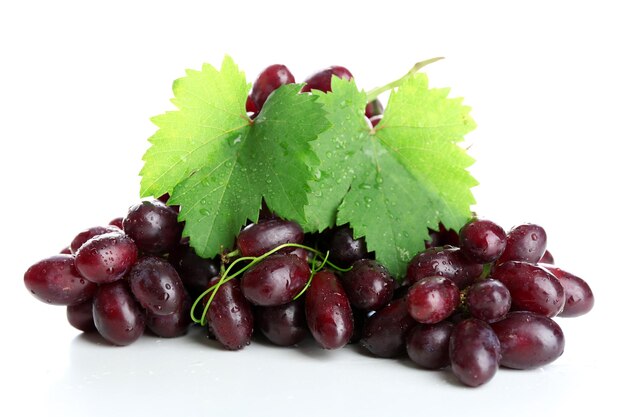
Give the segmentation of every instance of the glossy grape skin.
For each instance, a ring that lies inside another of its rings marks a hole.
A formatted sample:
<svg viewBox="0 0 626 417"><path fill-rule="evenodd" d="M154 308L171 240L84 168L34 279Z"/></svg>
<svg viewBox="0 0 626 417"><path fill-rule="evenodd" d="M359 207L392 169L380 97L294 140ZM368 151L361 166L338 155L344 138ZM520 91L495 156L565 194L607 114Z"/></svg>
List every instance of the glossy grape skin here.
<svg viewBox="0 0 626 417"><path fill-rule="evenodd" d="M581 278L559 268L549 265L541 265L556 277L563 287L565 299L565 304L563 310L557 315L561 317L576 317L587 313L593 308L594 302L594 295L589 285Z"/></svg>
<svg viewBox="0 0 626 417"><path fill-rule="evenodd" d="M166 315L175 313L181 309L185 298L185 290L182 282L174 267L161 258L151 256L147 256L137 261L130 271L128 279L132 293L143 307L152 314L159 315Z"/></svg>
<svg viewBox="0 0 626 417"><path fill-rule="evenodd" d="M254 328L254 319L251 305L244 297L238 280L233 279L222 284L217 291L209 307L207 316L210 328L209 332L213 334L218 341L228 350L239 350L250 344ZM219 281L219 277L215 277L209 282L210 286L217 284Z"/></svg>
<svg viewBox="0 0 626 417"><path fill-rule="evenodd" d="M563 287L556 277L546 270L538 266L524 262L510 261L498 266L491 274L493 278L501 281L507 288L511 294L512 304L511 309L516 310L531 311L549 317L557 316L563 309L565 304L565 296Z"/></svg>
<svg viewBox="0 0 626 417"><path fill-rule="evenodd" d="M304 288L310 276L311 272L307 262L294 255L276 253L266 258L246 271L241 278L241 288L244 295L252 304L263 306L275 306L288 303Z"/></svg>
<svg viewBox="0 0 626 417"><path fill-rule="evenodd" d="M80 274L90 281L99 284L109 283L121 279L126 274L137 259L138 254L138 250L133 240L119 231L98 235L90 239L82 245L76 254L76 267Z"/></svg>
<svg viewBox="0 0 626 417"><path fill-rule="evenodd" d="M450 280L446 278L438 276L435 276L422 279L409 288L407 296L409 314L418 322L426 324L431 324L439 322L450 316L456 309L460 303L460 292L457 286Z"/></svg>
<svg viewBox="0 0 626 417"><path fill-rule="evenodd" d="M90 239L96 236L112 232L120 232L122 228L118 228L117 225L111 225L107 226L98 226L92 227L81 232L75 236L70 245L70 250L72 254L76 254L79 248L86 242Z"/></svg>
<svg viewBox="0 0 626 417"><path fill-rule="evenodd" d="M282 244L289 243L293 243L302 244L304 237L304 233L301 227L297 223L280 219L271 219L260 223L252 224L243 229L237 237L237 246L242 256L260 256ZM287 252L291 249L286 247Z"/></svg>
<svg viewBox="0 0 626 417"><path fill-rule="evenodd" d="M190 315L190 310L192 303L191 298L187 295L185 295L181 308L173 313L166 315L157 315L146 311L146 325L152 333L160 337L167 338L172 338L181 336L186 334L192 322Z"/></svg>
<svg viewBox="0 0 626 417"><path fill-rule="evenodd" d="M408 304L406 298L400 298L395 300L366 319L361 341L361 345L374 355L380 357L388 358L400 356L405 352L406 335L410 329L418 324L410 315L408 311Z"/></svg>
<svg viewBox="0 0 626 417"><path fill-rule="evenodd" d="M116 217L109 222L109 225L119 228L121 230L123 230L123 217Z"/></svg>
<svg viewBox="0 0 626 417"><path fill-rule="evenodd" d="M352 305L357 308L365 310L377 310L383 307L392 299L394 290L394 281L386 268L381 264L374 260L366 259L355 261L351 270L345 273L341 280L342 285Z"/></svg>
<svg viewBox="0 0 626 417"><path fill-rule="evenodd" d="M475 220L467 223L459 230L459 239L461 252L469 259L477 263L484 264L494 262L501 256L505 249L506 245L506 233L500 226L488 220Z"/></svg>
<svg viewBox="0 0 626 417"><path fill-rule="evenodd" d="M291 346L297 344L306 338L309 333L306 320L304 300L299 299L289 303L277 306L269 307L257 307L255 311L258 324L260 330L269 341L279 346Z"/></svg>
<svg viewBox="0 0 626 417"><path fill-rule="evenodd" d="M474 318L469 318L455 325L450 337L449 352L452 371L459 380L466 385L473 387L481 385L492 379L498 368L501 356L500 342L496 334L489 325L482 321Z"/></svg>
<svg viewBox="0 0 626 417"><path fill-rule="evenodd" d="M271 93L279 87L286 84L290 84L295 82L295 78L285 65L276 64L269 66L262 71L254 82L250 95L251 100L257 112L260 110Z"/></svg>
<svg viewBox="0 0 626 417"><path fill-rule="evenodd" d="M352 74L345 67L339 66L331 66L314 74L305 80L306 85L302 88L301 92L309 92L312 90L319 90L325 93L331 91L331 80L333 75L343 79L349 80L353 78Z"/></svg>
<svg viewBox="0 0 626 417"><path fill-rule="evenodd" d="M49 304L58 305L71 305L83 302L92 298L97 288L96 284L92 283L81 276L75 266L75 261L74 256L67 254L59 254L44 259L31 266L24 274L24 283L27 289L39 300Z"/></svg>
<svg viewBox="0 0 626 417"><path fill-rule="evenodd" d="M547 242L547 236L545 230L540 226L533 224L523 224L513 228L507 235L506 242L506 248L498 260L498 264L510 261L521 261L531 263L537 263L543 256L546 250Z"/></svg>
<svg viewBox="0 0 626 417"><path fill-rule="evenodd" d="M373 99L375 100L369 102L366 106L365 111L365 116L370 119L374 117L375 116L379 116L383 114L384 108L382 104L379 99Z"/></svg>
<svg viewBox="0 0 626 417"><path fill-rule="evenodd" d="M123 346L131 344L135 341L143 334L145 326L145 316L143 311L132 295L125 281L121 280L112 283L100 285L93 299L93 316L95 327L103 338L116 345Z"/></svg>
<svg viewBox="0 0 626 417"><path fill-rule="evenodd" d="M474 317L489 323L497 321L505 317L510 309L512 300L510 292L502 282L494 279L485 279L474 284L469 287L466 294L465 302L470 314Z"/></svg>
<svg viewBox="0 0 626 417"><path fill-rule="evenodd" d="M424 278L432 276L441 276L449 279L455 283L459 289L463 289L469 285L481 275L483 271L482 265L469 261L463 256L458 248L445 247L443 248L431 248L417 254L409 263L407 269L406 284L411 285Z"/></svg>
<svg viewBox="0 0 626 417"><path fill-rule="evenodd" d="M406 347L409 358L420 367L428 369L439 369L450 365L449 352L449 343L451 334L454 326L451 322L446 321L442 321L435 324L418 325L414 327L408 332L406 340Z"/></svg>
<svg viewBox="0 0 626 417"><path fill-rule="evenodd" d="M345 346L349 341L353 333L354 325L351 307L347 296L335 274L326 270L322 270L314 275L310 286L305 293L305 308L308 327L315 340L325 349L336 349Z"/></svg>
<svg viewBox="0 0 626 417"><path fill-rule="evenodd" d="M356 239L353 236L353 230L347 226L342 226L334 231L329 241L330 260L338 266L347 268L360 259L366 258L368 252L365 240L363 237Z"/></svg>
<svg viewBox="0 0 626 417"><path fill-rule="evenodd" d="M210 286L208 284L211 279L219 274L219 258L209 259L203 258L197 255L194 249L187 244L180 244L168 255L168 260L178 273L181 280L192 298L196 298Z"/></svg>
<svg viewBox="0 0 626 417"><path fill-rule="evenodd" d="M159 255L168 252L177 246L180 240L182 231L182 226L177 220L177 212L160 201L155 199L154 200L144 201L131 206L123 222L124 232L134 240L139 250L147 254Z"/></svg>
<svg viewBox="0 0 626 417"><path fill-rule="evenodd" d="M559 325L549 318L530 312L518 311L509 313L506 318L491 325L500 342L502 357L500 365L516 369L530 369L540 367L552 362L563 354L565 342L563 333Z"/></svg>
<svg viewBox="0 0 626 417"><path fill-rule="evenodd" d="M78 304L71 305L66 307L66 316L69 323L71 325L75 328L84 332L90 332L96 330L93 318L93 303L92 298Z"/></svg>

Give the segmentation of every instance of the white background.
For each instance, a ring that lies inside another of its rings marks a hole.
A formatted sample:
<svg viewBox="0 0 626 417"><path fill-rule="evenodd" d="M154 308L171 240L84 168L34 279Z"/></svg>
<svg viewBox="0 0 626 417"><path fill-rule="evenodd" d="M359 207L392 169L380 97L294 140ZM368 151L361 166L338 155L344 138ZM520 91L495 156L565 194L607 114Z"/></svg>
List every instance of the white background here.
<svg viewBox="0 0 626 417"><path fill-rule="evenodd" d="M609 379L624 377L624 292L624 180L626 69L623 42L626 32L619 1L415 2L387 1L346 5L339 1L291 2L103 2L35 1L3 2L0 8L0 175L2 187L2 300L0 310L2 350L0 371L1 413L55 415L260 415L402 415L435 412L447 415L576 415L621 407L621 385ZM22 274L33 262L61 250L78 231L121 215L138 198L140 159L155 128L148 119L171 108L171 83L188 68L199 69L204 61L218 66L228 52L252 80L265 65L286 63L299 81L319 68L334 64L348 66L363 89L370 89L403 75L416 61L440 55L447 58L425 69L434 87L452 86L451 96L463 96L479 126L467 138L477 162L471 170L482 184L474 190L479 214L501 223L507 229L521 222L537 222L547 229L550 248L560 266L585 278L596 292L596 307L588 316L560 321L567 339L565 355L545 368L526 372L500 371L490 383L478 389L462 388L448 372L421 372L406 362L370 358L352 347L328 353L310 345L297 349L279 349L261 343L234 353L221 350L197 332L183 339L161 340L146 336L126 348L114 348L79 334L66 323L64 309L38 303L23 287Z"/></svg>

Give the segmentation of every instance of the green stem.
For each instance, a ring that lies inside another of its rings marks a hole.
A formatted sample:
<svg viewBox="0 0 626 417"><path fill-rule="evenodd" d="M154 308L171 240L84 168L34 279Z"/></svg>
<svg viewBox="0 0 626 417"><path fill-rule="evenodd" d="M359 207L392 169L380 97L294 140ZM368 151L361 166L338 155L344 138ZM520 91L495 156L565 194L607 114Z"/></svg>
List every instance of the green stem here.
<svg viewBox="0 0 626 417"><path fill-rule="evenodd" d="M443 57L437 57L416 63L409 72L400 78L385 85L381 87L374 88L366 93L367 101L368 103L376 99L379 95L400 85L408 78L412 76L422 68L430 64L443 59Z"/></svg>

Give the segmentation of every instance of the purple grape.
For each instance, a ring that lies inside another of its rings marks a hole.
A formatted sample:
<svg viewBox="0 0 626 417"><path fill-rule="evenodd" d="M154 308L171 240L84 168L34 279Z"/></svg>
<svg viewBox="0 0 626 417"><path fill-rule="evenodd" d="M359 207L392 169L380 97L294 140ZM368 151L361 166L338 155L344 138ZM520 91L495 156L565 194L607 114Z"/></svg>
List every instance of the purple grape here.
<svg viewBox="0 0 626 417"><path fill-rule="evenodd" d="M367 310L377 310L387 304L393 298L394 285L394 281L385 267L374 260L363 259L355 262L351 270L345 273L341 281L343 287L352 305L357 308Z"/></svg>
<svg viewBox="0 0 626 417"><path fill-rule="evenodd" d="M58 305L69 305L78 304L91 299L96 291L97 286L80 275L75 266L74 256L66 254L58 254L42 260L31 266L24 274L24 284L31 294L41 301L49 304Z"/></svg>
<svg viewBox="0 0 626 417"><path fill-rule="evenodd" d="M110 283L123 278L137 259L138 253L137 247L132 239L120 231L95 236L84 243L80 248L76 254L76 267L82 276L91 281L98 284Z"/></svg>
<svg viewBox="0 0 626 417"><path fill-rule="evenodd" d="M365 111L365 116L370 119L374 117L375 116L379 116L383 114L384 108L382 104L379 99L373 99L375 100L369 102L366 106Z"/></svg>
<svg viewBox="0 0 626 417"><path fill-rule="evenodd" d="M250 344L253 331L253 315L252 308L248 301L244 297L240 287L239 281L233 279L222 284L218 289L208 309L208 322L210 327L209 332L213 334L220 343L228 350L239 350ZM210 286L217 284L219 281L219 277L215 277L209 282Z"/></svg>
<svg viewBox="0 0 626 417"><path fill-rule="evenodd" d="M167 315L175 313L181 309L185 298L185 290L182 282L176 270L166 261L160 258L149 256L140 259L132 268L129 274L129 280L131 291L143 308L152 314L157 315Z"/></svg>
<svg viewBox="0 0 626 417"><path fill-rule="evenodd" d="M305 308L308 327L316 341L325 349L336 349L345 346L351 338L354 328L353 316L348 298L334 273L325 270L316 273L312 280L311 284L305 293Z"/></svg>
<svg viewBox="0 0 626 417"><path fill-rule="evenodd" d="M505 249L506 245L506 233L499 225L487 220L476 220L466 223L459 232L460 249L465 256L477 263L484 264L494 262L501 256Z"/></svg>
<svg viewBox="0 0 626 417"><path fill-rule="evenodd" d="M273 219L258 223L249 225L240 232L237 238L237 246L242 256L250 256L255 257L260 256L282 244L289 243L293 243L302 244L304 237L304 233L301 227L297 223L280 219Z"/></svg>
<svg viewBox="0 0 626 417"><path fill-rule="evenodd" d="M139 250L148 254L158 255L168 252L176 247L180 240L182 231L182 224L178 223L177 218L177 212L160 201L156 200L143 201L130 207L128 214L123 221L124 232L134 240Z"/></svg>
<svg viewBox="0 0 626 417"><path fill-rule="evenodd" d="M503 319L509 311L511 306L511 294L505 285L500 281L492 279L486 279L470 286L467 291L465 302L470 314L474 317L489 323Z"/></svg>
<svg viewBox="0 0 626 417"><path fill-rule="evenodd" d="M123 217L116 217L109 222L109 225L114 226L120 229L121 230L123 230Z"/></svg>
<svg viewBox="0 0 626 417"><path fill-rule="evenodd" d="M66 307L66 314L68 322L75 328L84 332L90 332L96 330L93 318L93 303L92 298L78 304L71 305Z"/></svg>
<svg viewBox="0 0 626 417"><path fill-rule="evenodd" d="M563 317L576 317L587 313L593 308L594 302L594 296L592 291L586 281L568 272L550 265L541 265L556 277L563 287L564 291L565 303L563 310L558 316Z"/></svg>
<svg viewBox="0 0 626 417"><path fill-rule="evenodd" d="M408 312L408 304L406 298L400 298L393 301L385 307L377 311L371 316L366 319L361 344L371 353L379 357L389 358L398 356L404 353L406 348L405 345L407 332L417 324Z"/></svg>
<svg viewBox="0 0 626 417"><path fill-rule="evenodd" d="M563 310L565 302L565 296L563 287L556 277L545 269L538 266L523 262L514 261L510 261L498 266L492 272L492 277L502 282L507 288L511 295L513 310L531 311L548 317L552 317L558 314Z"/></svg>
<svg viewBox="0 0 626 417"><path fill-rule="evenodd" d="M283 305L268 307L257 307L255 311L258 322L259 328L269 341L279 346L292 346L304 340L309 332L307 326L304 303L302 298Z"/></svg>
<svg viewBox="0 0 626 417"><path fill-rule="evenodd" d="M438 276L435 276L422 279L410 287L407 295L408 309L410 315L418 322L428 324L438 323L451 315L456 309L460 303L460 292L457 286L450 280L446 278Z"/></svg>
<svg viewBox="0 0 626 417"><path fill-rule="evenodd" d="M382 115L377 115L368 119L371 124L372 128L377 127L383 117Z"/></svg>
<svg viewBox="0 0 626 417"><path fill-rule="evenodd" d="M184 300L179 310L167 315L156 315L146 311L146 326L157 336L165 338L172 338L181 336L187 333L188 329L192 322L190 314L190 309L192 304L191 299L188 295L185 295Z"/></svg>
<svg viewBox="0 0 626 417"><path fill-rule="evenodd" d="M122 346L130 344L135 341L143 334L145 326L145 317L143 311L133 297L125 281L121 280L112 283L100 285L94 297L93 304L93 317L95 326L102 337L113 344Z"/></svg>
<svg viewBox="0 0 626 417"><path fill-rule="evenodd" d="M510 313L506 318L491 325L501 344L502 359L500 363L504 366L517 369L530 369L540 367L552 362L562 355L564 348L564 335L558 324L549 318L530 312L519 311Z"/></svg>
<svg viewBox="0 0 626 417"><path fill-rule="evenodd" d="M86 242L90 239L96 236L108 233L121 231L121 227L119 228L115 225L110 224L109 226L98 226L92 227L81 232L73 239L70 245L70 249L72 254L76 254L79 248Z"/></svg>
<svg viewBox="0 0 626 417"><path fill-rule="evenodd" d="M439 369L450 365L449 352L449 343L451 334L454 326L451 322L446 321L442 321L434 324L418 325L414 327L408 332L406 340L406 347L409 358L418 365L423 368L430 369Z"/></svg>
<svg viewBox="0 0 626 417"><path fill-rule="evenodd" d="M325 93L331 91L331 80L333 75L343 79L349 80L353 78L352 74L345 67L339 66L331 66L314 74L305 80L306 85L302 88L301 92L309 92L312 90L319 90Z"/></svg>
<svg viewBox="0 0 626 417"><path fill-rule="evenodd" d="M264 69L259 75L253 85L250 95L251 100L254 105L255 111L259 111L263 106L265 102L271 93L282 85L295 83L295 78L285 65L275 64Z"/></svg>
<svg viewBox="0 0 626 417"><path fill-rule="evenodd" d="M197 255L194 249L190 247L188 243L181 243L169 254L168 259L170 263L177 271L182 282L192 298L196 298L210 286L208 284L211 279L219 274L219 257L212 259L203 258Z"/></svg>
<svg viewBox="0 0 626 417"><path fill-rule="evenodd" d="M554 258L550 251L546 250L544 253L544 254L538 262L539 263L553 265L554 263Z"/></svg>
<svg viewBox="0 0 626 417"><path fill-rule="evenodd" d="M507 234L506 243L506 248L498 260L499 264L509 261L521 261L531 263L537 263L545 253L547 244L547 238L545 230L540 226L533 224L523 224L514 228Z"/></svg>
<svg viewBox="0 0 626 417"><path fill-rule="evenodd" d="M456 324L450 337L449 352L452 371L459 380L466 385L473 387L479 386L491 380L497 371L501 355L501 349L499 339L489 325L482 321L474 318L470 318Z"/></svg>
<svg viewBox="0 0 626 417"><path fill-rule="evenodd" d="M308 281L311 271L306 261L296 256L276 253L264 259L246 271L241 278L241 288L244 295L252 304L263 306L275 306L288 303L304 288Z"/></svg>
<svg viewBox="0 0 626 417"><path fill-rule="evenodd" d="M482 265L469 261L463 256L458 248L447 247L443 248L431 248L417 254L410 262L407 269L406 284L411 285L426 277L437 276L441 276L449 279L455 283L459 289L463 289L479 278L483 271Z"/></svg>
<svg viewBox="0 0 626 417"><path fill-rule="evenodd" d="M339 266L344 267L348 267L358 260L366 257L368 252L365 240L363 237L356 239L353 236L353 230L347 226L342 226L335 230L329 242L330 260Z"/></svg>
<svg viewBox="0 0 626 417"><path fill-rule="evenodd" d="M251 96L249 95L247 98L245 106L246 112L251 113L253 113L253 118L257 114L259 110L254 103Z"/></svg>

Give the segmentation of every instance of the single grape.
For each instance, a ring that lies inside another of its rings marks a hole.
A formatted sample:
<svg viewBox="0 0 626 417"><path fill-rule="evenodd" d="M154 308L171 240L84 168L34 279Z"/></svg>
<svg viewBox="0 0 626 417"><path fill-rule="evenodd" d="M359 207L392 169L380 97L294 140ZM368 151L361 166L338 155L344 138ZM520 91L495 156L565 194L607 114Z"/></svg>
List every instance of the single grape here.
<svg viewBox="0 0 626 417"><path fill-rule="evenodd" d="M416 255L409 263L407 268L406 283L411 285L426 277L437 276L441 276L449 279L455 283L459 289L463 289L480 277L484 269L480 264L470 261L461 254L459 248L447 247L441 248L437 247L428 249Z"/></svg>
<svg viewBox="0 0 626 417"><path fill-rule="evenodd" d="M383 116L381 115L377 115L370 118L369 117L369 121L371 124L372 128L377 127L380 121L382 120Z"/></svg>
<svg viewBox="0 0 626 417"><path fill-rule="evenodd" d="M428 369L439 369L450 365L449 352L449 344L450 338L454 325L448 321L442 321L434 324L417 325L408 332L406 340L406 347L409 358L421 367Z"/></svg>
<svg viewBox="0 0 626 417"><path fill-rule="evenodd" d="M418 322L428 324L438 323L451 315L456 309L460 303L460 292L457 286L450 280L446 278L438 276L432 276L420 280L409 288L407 296L409 314Z"/></svg>
<svg viewBox="0 0 626 417"><path fill-rule="evenodd" d="M222 284L218 289L208 309L208 314L209 332L213 334L218 341L228 350L239 350L250 344L253 331L253 315L252 308L248 301L244 297L238 280L233 279ZM215 276L209 283L212 286L218 283L220 278Z"/></svg>
<svg viewBox="0 0 626 417"><path fill-rule="evenodd" d="M353 316L348 298L334 273L325 270L316 273L312 280L311 284L305 293L305 308L308 327L316 341L325 349L336 349L345 346L351 338L354 328Z"/></svg>
<svg viewBox="0 0 626 417"><path fill-rule="evenodd" d="M210 286L208 284L211 279L219 274L219 257L212 259L203 258L197 255L194 249L190 247L188 243L181 243L169 253L168 260L172 266L176 269L183 284L190 295L194 300L196 298Z"/></svg>
<svg viewBox="0 0 626 417"><path fill-rule="evenodd" d="M309 334L306 321L305 308L303 299L299 299L289 303L277 306L267 307L257 307L255 311L260 331L264 334L267 339L279 346L292 346L302 341Z"/></svg>
<svg viewBox="0 0 626 417"><path fill-rule="evenodd" d="M288 303L304 288L310 276L311 272L307 262L296 256L276 253L264 259L246 271L241 278L241 288L244 295L252 304L263 306L275 306Z"/></svg>
<svg viewBox="0 0 626 417"><path fill-rule="evenodd" d="M531 263L537 263L545 253L547 244L547 236L545 230L540 226L533 224L523 224L514 228L507 234L506 243L506 248L498 260L499 264L509 261L521 261Z"/></svg>
<svg viewBox="0 0 626 417"><path fill-rule="evenodd" d="M247 98L246 102L245 107L247 113L253 113L253 116L255 116L258 112L259 111L253 101L251 96L249 95Z"/></svg>
<svg viewBox="0 0 626 417"><path fill-rule="evenodd" d="M95 326L102 337L113 344L122 346L130 344L135 341L143 334L145 326L145 316L143 311L133 297L127 284L123 279L112 283L100 285L93 299L93 317Z"/></svg>
<svg viewBox="0 0 626 417"><path fill-rule="evenodd" d="M109 222L109 225L114 226L120 229L121 230L123 230L123 217L116 217Z"/></svg>
<svg viewBox="0 0 626 417"><path fill-rule="evenodd" d="M90 239L81 246L76 254L76 267L82 276L91 281L98 284L109 283L121 279L126 274L137 259L138 251L134 241L129 237L120 231L98 235Z"/></svg>
<svg viewBox="0 0 626 417"><path fill-rule="evenodd" d="M167 315L175 313L181 309L185 296L185 290L182 282L174 267L162 258L148 256L140 259L130 270L128 281L132 292L143 308L152 314L157 315Z"/></svg>
<svg viewBox="0 0 626 417"><path fill-rule="evenodd" d="M500 320L509 312L512 300L510 292L504 284L500 281L492 279L485 279L470 286L467 291L465 302L470 314L474 317L484 321L490 323Z"/></svg>
<svg viewBox="0 0 626 417"><path fill-rule="evenodd" d="M75 328L84 332L90 332L96 330L93 318L93 303L92 298L78 304L71 305L66 307L66 314L68 322Z"/></svg>
<svg viewBox="0 0 626 417"><path fill-rule="evenodd" d="M394 281L386 268L381 264L374 260L366 259L355 261L351 270L345 273L341 280L342 285L352 305L357 308L367 310L377 310L387 304L393 298L394 285Z"/></svg>
<svg viewBox="0 0 626 417"><path fill-rule="evenodd" d="M541 265L555 276L563 287L564 291L565 303L563 310L558 316L563 317L576 317L588 313L592 308L594 304L594 295L589 285L582 279L568 272L550 265Z"/></svg>
<svg viewBox="0 0 626 417"><path fill-rule="evenodd" d="M408 304L406 298L400 298L394 300L389 304L376 312L366 320L361 341L361 345L374 355L380 357L389 358L399 356L405 352L406 336L409 330L417 324L408 311Z"/></svg>
<svg viewBox="0 0 626 417"><path fill-rule="evenodd" d="M301 244L304 238L304 233L301 227L295 222L278 219L272 219L260 223L252 224L243 229L237 237L237 246L242 256L251 256L255 257L260 256L282 244L289 243L294 243ZM293 248L284 248L289 251Z"/></svg>
<svg viewBox="0 0 626 417"><path fill-rule="evenodd" d="M156 255L162 254L170 251L179 243L182 231L182 226L177 220L177 212L160 201L156 200L143 201L130 207L129 211L123 222L124 232L134 240L139 250L146 253Z"/></svg>
<svg viewBox="0 0 626 417"><path fill-rule="evenodd" d="M553 265L554 263L554 258L550 251L546 250L544 253L544 254L538 262L539 263Z"/></svg>
<svg viewBox="0 0 626 417"><path fill-rule="evenodd" d="M286 84L291 84L295 82L295 78L285 65L275 64L264 69L259 75L253 85L250 95L251 99L254 104L255 108L260 110L271 93L279 87Z"/></svg>
<svg viewBox="0 0 626 417"><path fill-rule="evenodd" d="M365 112L366 117L370 119L374 117L375 116L379 116L383 114L384 108L382 104L379 99L373 99L375 100L371 101L366 105Z"/></svg>
<svg viewBox="0 0 626 417"><path fill-rule="evenodd" d="M475 220L467 223L460 229L459 234L460 247L461 251L467 258L472 260L477 263L484 264L494 262L500 257L505 249L506 243L506 233L500 226L488 220Z"/></svg>
<svg viewBox="0 0 626 417"><path fill-rule="evenodd" d="M72 254L76 254L79 248L86 242L93 237L104 234L112 232L120 232L122 228L118 228L117 225L112 225L107 226L98 226L92 227L81 232L75 236L70 245L70 249Z"/></svg>
<svg viewBox="0 0 626 417"><path fill-rule="evenodd" d="M501 344L502 359L500 363L504 366L517 369L530 369L540 367L552 362L563 354L565 341L563 333L559 325L549 318L530 312L518 311L509 313L506 318L491 325Z"/></svg>
<svg viewBox="0 0 626 417"><path fill-rule="evenodd" d="M24 274L24 284L31 294L41 301L49 304L58 305L69 305L78 304L91 299L97 288L96 284L92 283L81 276L75 266L74 256L66 254L58 254L42 260L31 266Z"/></svg>
<svg viewBox="0 0 626 417"><path fill-rule="evenodd" d="M305 80L306 85L302 88L301 92L309 92L312 90L319 90L326 93L332 90L331 85L331 80L333 75L340 78L349 80L353 78L352 74L345 67L339 66L331 66L314 74Z"/></svg>
<svg viewBox="0 0 626 417"><path fill-rule="evenodd" d="M498 266L493 270L491 274L493 278L501 281L507 288L511 294L512 304L512 310L521 310L534 312L548 317L552 317L558 314L563 310L565 303L565 296L563 287L556 277L548 271L538 266L524 262L510 261Z"/></svg>
<svg viewBox="0 0 626 417"><path fill-rule="evenodd" d="M499 339L489 325L482 321L471 317L455 325L450 337L449 347L450 359L453 374L463 383L474 388L491 380L497 371L501 355L501 349Z"/></svg>
<svg viewBox="0 0 626 417"><path fill-rule="evenodd" d="M329 242L330 260L339 266L347 268L360 259L366 258L368 252L365 240L363 237L356 239L353 236L353 230L348 226L344 225L335 230L331 237Z"/></svg>
<svg viewBox="0 0 626 417"><path fill-rule="evenodd" d="M187 333L188 329L192 322L190 315L190 309L192 304L191 299L186 293L180 309L168 315L161 315L153 314L148 311L146 313L146 326L157 336L165 338L172 338L181 336Z"/></svg>

